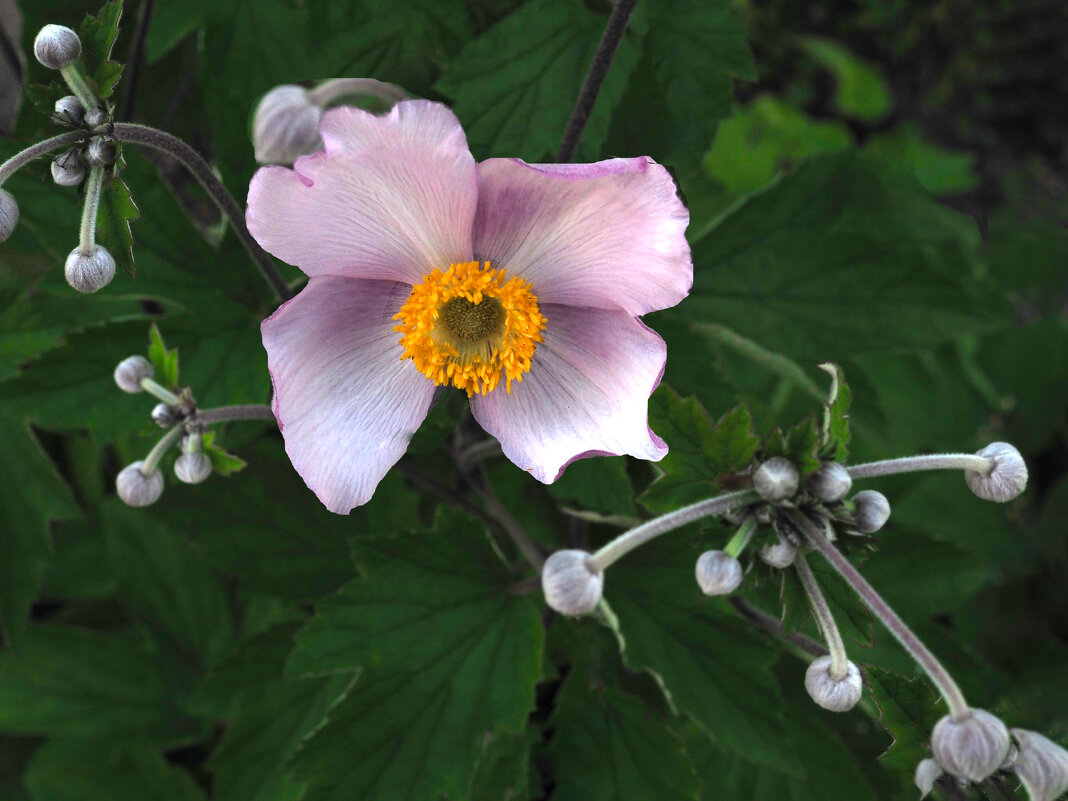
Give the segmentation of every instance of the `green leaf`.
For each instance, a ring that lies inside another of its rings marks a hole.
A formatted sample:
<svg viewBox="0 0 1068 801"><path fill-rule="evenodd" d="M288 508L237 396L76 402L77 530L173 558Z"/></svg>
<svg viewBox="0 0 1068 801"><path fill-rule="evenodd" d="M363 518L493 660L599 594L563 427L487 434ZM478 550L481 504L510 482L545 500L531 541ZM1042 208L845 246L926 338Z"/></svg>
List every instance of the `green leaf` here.
<svg viewBox="0 0 1068 801"><path fill-rule="evenodd" d="M179 358L177 349L168 350L165 344L157 324L153 323L149 331L149 342L148 357L155 370L156 380L167 388L174 389L179 386Z"/></svg>
<svg viewBox="0 0 1068 801"><path fill-rule="evenodd" d="M792 772L803 771L788 735L784 734L779 689L769 670L779 651L728 612L725 603L704 598L692 577L697 551L675 543L655 542L644 547L639 560L623 560L612 568L611 580L605 583L606 596L617 616L625 661L632 670L647 670L660 679L666 696L678 712L688 715L705 729L720 746L762 765Z"/></svg>
<svg viewBox="0 0 1068 801"><path fill-rule="evenodd" d="M72 520L81 514L68 487L41 448L28 425L0 415L0 476L4 476L0 483L0 620L6 640L18 648L25 636L30 609L40 589L52 549L49 533L50 520Z"/></svg>
<svg viewBox="0 0 1068 801"><path fill-rule="evenodd" d="M927 191L935 195L943 195L967 191L976 188L980 181L975 165L976 157L972 152L948 150L925 140L919 130L912 124L903 124L895 130L873 136L864 146L865 151L886 161L911 170L917 179Z"/></svg>
<svg viewBox="0 0 1068 801"><path fill-rule="evenodd" d="M787 431L785 435L777 429L770 433L763 448L763 457L782 456L788 459L795 465L802 476L817 470L821 466L818 454L820 447L820 433L814 417L810 416Z"/></svg>
<svg viewBox="0 0 1068 801"><path fill-rule="evenodd" d="M534 685L541 677L542 629L539 610L531 598L509 593L510 574L476 522L455 511L442 510L434 531L416 536L355 539L353 554L364 575L317 605L317 615L301 631L288 669L294 674L320 674L366 668L355 688L299 753L294 762L296 773L310 783L306 801L371 797L437 800L442 793L459 798L466 793L486 735L496 731L522 733L534 701Z"/></svg>
<svg viewBox="0 0 1068 801"><path fill-rule="evenodd" d="M231 476L247 467L247 462L241 458L223 449L215 442L216 432L210 431L203 434L203 445L204 451L211 460L214 471L225 477Z"/></svg>
<svg viewBox="0 0 1068 801"><path fill-rule="evenodd" d="M436 398L428 414L409 442L408 453L430 453L440 449L448 436L454 432L469 408L465 395L462 391L448 387Z"/></svg>
<svg viewBox="0 0 1068 801"><path fill-rule="evenodd" d="M695 398L683 400L667 385L662 385L650 398L649 411L650 426L670 445L669 454L657 465L663 473L640 498L641 503L652 512L666 512L715 495L728 483L731 475L747 467L759 446L759 439L753 431L751 415L745 406L739 406L726 414L715 424Z"/></svg>
<svg viewBox="0 0 1068 801"><path fill-rule="evenodd" d="M470 801L530 801L537 797L531 790L530 767L531 748L539 740L536 729L532 728L522 735L510 734L495 734L489 741L478 764L469 795Z"/></svg>
<svg viewBox="0 0 1068 801"><path fill-rule="evenodd" d="M604 29L607 18L586 8L579 0L531 0L463 49L451 64L435 88L455 101L454 108L464 126L470 146L477 157L512 156L534 162L546 160L558 148L572 109ZM595 155L606 138L612 110L621 99L628 76L639 62L634 33L625 34L591 113L579 154Z"/></svg>
<svg viewBox="0 0 1068 801"><path fill-rule="evenodd" d="M113 174L106 181L102 189L96 225L96 233L99 243L111 253L119 266L131 276L135 274L133 240L130 223L139 218L140 213L125 182Z"/></svg>
<svg viewBox="0 0 1068 801"><path fill-rule="evenodd" d="M873 665L866 665L864 670L868 685L880 711L879 723L894 737L894 742L881 758L888 767L911 774L919 762L927 756L927 744L932 728L943 715L935 706L935 697L929 685L921 678L910 679Z"/></svg>
<svg viewBox="0 0 1068 801"><path fill-rule="evenodd" d="M36 751L23 779L33 801L143 801L150 798L154 801L205 801L205 796L187 772L169 765L159 751L137 744L117 745L95 739L91 740L52 740Z"/></svg>
<svg viewBox="0 0 1068 801"><path fill-rule="evenodd" d="M558 500L575 502L586 508L605 515L635 515L633 487L627 473L627 461L624 457L604 458L599 457L580 460L570 465L561 478L548 487L549 494Z"/></svg>
<svg viewBox="0 0 1068 801"><path fill-rule="evenodd" d="M837 82L835 105L842 114L868 122L876 122L888 115L894 106L889 86L877 70L857 57L844 46L832 40L814 37L802 37L798 40L802 49L819 64L835 76Z"/></svg>
<svg viewBox="0 0 1068 801"><path fill-rule="evenodd" d="M122 74L123 65L110 60L112 49L119 32L119 24L122 14L122 0L110 0L101 9L96 16L86 15L79 32L82 45L79 67L98 97L105 100L110 97ZM118 260L119 255L112 251Z"/></svg>
<svg viewBox="0 0 1068 801"><path fill-rule="evenodd" d="M848 447L851 435L849 417L848 413L852 402L852 393L844 378L841 368L834 364L826 363L819 366L832 376L831 387L824 405L824 410L820 434L819 454L821 458L844 463L848 456Z"/></svg>

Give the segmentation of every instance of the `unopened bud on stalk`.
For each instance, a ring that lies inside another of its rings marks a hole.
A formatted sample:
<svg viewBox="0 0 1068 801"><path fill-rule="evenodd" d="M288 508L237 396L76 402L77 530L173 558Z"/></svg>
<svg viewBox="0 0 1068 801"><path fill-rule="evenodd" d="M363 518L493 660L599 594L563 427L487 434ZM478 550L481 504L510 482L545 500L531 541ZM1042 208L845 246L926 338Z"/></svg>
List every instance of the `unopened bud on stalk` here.
<svg viewBox="0 0 1068 801"><path fill-rule="evenodd" d="M14 231L19 219L19 208L14 196L5 190L0 189L0 242L6 241Z"/></svg>
<svg viewBox="0 0 1068 801"><path fill-rule="evenodd" d="M85 178L86 170L79 157L77 149L72 148L54 159L51 165L51 172L54 183L60 186L77 186Z"/></svg>
<svg viewBox="0 0 1068 801"><path fill-rule="evenodd" d="M863 686L859 668L853 663L847 660L846 674L838 679L831 675L832 656L823 656L814 660L806 671L805 686L811 698L821 707L830 711L843 712L850 710L859 702L863 691Z"/></svg>
<svg viewBox="0 0 1068 801"><path fill-rule="evenodd" d="M856 528L865 533L875 533L883 527L889 518L891 511L889 501L882 493L871 490L865 490L860 492L852 499L855 506L854 517L854 524Z"/></svg>
<svg viewBox="0 0 1068 801"><path fill-rule="evenodd" d="M587 564L590 554L581 550L563 550L553 553L547 560L542 571L542 585L547 604L556 611L568 616L575 616L591 612L600 601L603 589L603 574L591 572Z"/></svg>
<svg viewBox="0 0 1068 801"><path fill-rule="evenodd" d="M92 129L102 124L106 120L107 116L103 108L95 107L85 112L85 121Z"/></svg>
<svg viewBox="0 0 1068 801"><path fill-rule="evenodd" d="M773 457L760 465L753 475L753 486L763 499L770 502L776 502L788 499L796 493L799 483L799 475L795 466L787 459L783 457Z"/></svg>
<svg viewBox="0 0 1068 801"><path fill-rule="evenodd" d="M836 462L824 462L820 468L808 476L807 483L807 489L817 499L825 502L832 503L842 500L850 491L852 484L852 480L845 467Z"/></svg>
<svg viewBox="0 0 1068 801"><path fill-rule="evenodd" d="M914 781L921 793L921 799L929 795L933 788L934 784L943 773L941 766L934 759L926 758L921 761L917 766L914 776Z"/></svg>
<svg viewBox="0 0 1068 801"><path fill-rule="evenodd" d="M201 434L197 433L186 436L182 443L182 453L176 460L174 469L177 478L184 483L195 484L203 482L211 475L213 468L210 458L202 450L203 446Z"/></svg>
<svg viewBox="0 0 1068 801"><path fill-rule="evenodd" d="M39 31L34 42L34 55L40 63L49 69L60 70L73 64L78 58L81 52L81 42L76 32L68 27L52 24L47 24Z"/></svg>
<svg viewBox="0 0 1068 801"><path fill-rule="evenodd" d="M143 461L137 461L123 469L119 474L116 480L116 491L121 500L131 507L145 507L155 502L162 494L164 482L161 471L157 468L153 469L147 476L141 471Z"/></svg>
<svg viewBox="0 0 1068 801"><path fill-rule="evenodd" d="M776 544L764 546L759 553L760 558L767 564L775 568L784 569L792 565L795 559L798 547L785 540L780 539Z"/></svg>
<svg viewBox="0 0 1068 801"><path fill-rule="evenodd" d="M312 153L320 148L319 123L324 111L310 99L309 94L303 87L292 85L283 85L274 88L264 95L255 109L252 127L256 161L262 164L280 164L289 166L300 156Z"/></svg>
<svg viewBox="0 0 1068 801"><path fill-rule="evenodd" d="M86 159L90 166L96 166L107 167L112 165L115 161L117 152L115 144L111 141L101 136L94 136L90 140L86 150Z"/></svg>
<svg viewBox="0 0 1068 801"><path fill-rule="evenodd" d="M85 118L85 110L80 101L73 95L68 95L57 100L54 106L55 115L62 121L67 124L73 126L80 126Z"/></svg>
<svg viewBox="0 0 1068 801"><path fill-rule="evenodd" d="M159 403L152 409L151 416L154 422L160 427L165 429L170 428L177 424L181 419L181 415L176 409L165 403Z"/></svg>
<svg viewBox="0 0 1068 801"><path fill-rule="evenodd" d="M1025 786L1032 801L1052 801L1068 790L1068 751L1044 736L1035 732L1021 729L1011 729L1012 735L1016 740L1019 748L1017 758L1012 768Z"/></svg>
<svg viewBox="0 0 1068 801"><path fill-rule="evenodd" d="M92 293L108 285L114 277L116 270L115 260L105 248L94 244L89 252L83 252L80 247L73 250L68 257L65 264L65 277L71 287L82 293Z"/></svg>
<svg viewBox="0 0 1068 801"><path fill-rule="evenodd" d="M939 720L932 731L931 746L934 757L947 773L977 783L983 781L999 769L1009 752L1010 742L1008 729L997 717L981 709L970 709L965 716L956 721L950 714Z"/></svg>
<svg viewBox="0 0 1068 801"><path fill-rule="evenodd" d="M743 573L741 565L738 559L720 550L710 550L701 554L697 561L695 570L697 582L705 594L711 596L727 595L736 590L743 580Z"/></svg>
<svg viewBox="0 0 1068 801"><path fill-rule="evenodd" d="M966 483L975 495L985 500L1000 502L1008 502L1022 493L1026 487L1028 476L1027 467L1019 451L1009 443L995 442L980 450L977 455L990 459L994 463L988 474L975 471L965 471Z"/></svg>
<svg viewBox="0 0 1068 801"><path fill-rule="evenodd" d="M154 369L151 363L141 355L135 355L126 358L117 365L114 372L114 379L119 388L128 393L135 394L143 391L140 381L145 378L151 378L154 374Z"/></svg>

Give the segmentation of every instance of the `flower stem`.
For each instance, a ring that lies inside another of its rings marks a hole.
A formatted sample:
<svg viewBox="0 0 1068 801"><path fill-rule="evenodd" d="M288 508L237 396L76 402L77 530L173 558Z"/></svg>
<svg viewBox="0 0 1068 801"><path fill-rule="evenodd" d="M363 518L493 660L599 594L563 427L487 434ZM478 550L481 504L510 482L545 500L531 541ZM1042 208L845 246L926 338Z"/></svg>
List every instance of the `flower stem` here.
<svg viewBox="0 0 1068 801"><path fill-rule="evenodd" d="M86 183L79 237L79 251L87 255L91 254L95 246L95 234L102 187L104 176L104 167L95 165L90 168Z"/></svg>
<svg viewBox="0 0 1068 801"><path fill-rule="evenodd" d="M191 422L205 425L236 420L251 420L255 419L274 420L275 416L270 406L263 405L236 405L198 411L193 417Z"/></svg>
<svg viewBox="0 0 1068 801"><path fill-rule="evenodd" d="M759 525L754 514L750 514L745 519L738 530L727 543L723 550L728 555L736 558L744 549L748 544Z"/></svg>
<svg viewBox="0 0 1068 801"><path fill-rule="evenodd" d="M153 473L159 462L165 454L185 432L184 426L179 425L169 430L156 444L145 458L140 468L140 472L147 477Z"/></svg>
<svg viewBox="0 0 1068 801"><path fill-rule="evenodd" d="M141 379L140 382L142 389L168 405L174 407L180 405L181 401L179 397L152 379L147 377Z"/></svg>
<svg viewBox="0 0 1068 801"><path fill-rule="evenodd" d="M890 632L929 676L943 696L954 719L959 720L969 714L969 708L959 687L938 660L845 557L837 550L820 530L808 517L798 510L787 510L786 514L804 535L807 543L819 551L830 564L851 586L865 604L882 622Z"/></svg>
<svg viewBox="0 0 1068 801"><path fill-rule="evenodd" d="M367 78L339 78L323 82L308 92L309 99L315 104L324 108L342 98L354 96L372 97L391 105L409 98L404 90L393 84Z"/></svg>
<svg viewBox="0 0 1068 801"><path fill-rule="evenodd" d="M828 656L828 650L820 643L797 631L785 632L781 620L755 607L737 595L726 598L727 602L748 622L756 627L768 632L781 639L794 645L805 653L815 657Z"/></svg>
<svg viewBox="0 0 1068 801"><path fill-rule="evenodd" d="M557 155L557 161L564 163L571 161L594 106L603 82L624 34L630 18L637 4L637 0L616 0L616 1L571 115Z"/></svg>
<svg viewBox="0 0 1068 801"><path fill-rule="evenodd" d="M72 131L52 137L37 143L19 152L0 165L0 185L30 161L59 149L71 146L85 139L87 134L83 131Z"/></svg>
<svg viewBox="0 0 1068 801"><path fill-rule="evenodd" d="M60 68L61 75L86 112L99 107L99 100L75 64Z"/></svg>
<svg viewBox="0 0 1068 801"><path fill-rule="evenodd" d="M655 537L699 519L718 514L760 498L754 490L742 490L698 502L653 519L621 535L594 553L586 562L592 571L601 572L629 552Z"/></svg>
<svg viewBox="0 0 1068 801"><path fill-rule="evenodd" d="M459 469L464 472L468 471L476 462L480 462L485 459L502 455L501 446L496 439L489 438L475 442L460 452L456 459Z"/></svg>
<svg viewBox="0 0 1068 801"><path fill-rule="evenodd" d="M837 681L844 678L848 672L848 661L845 646L828 604L803 553L799 550L795 557L794 566L809 601L810 608L825 639L831 659L830 676Z"/></svg>
<svg viewBox="0 0 1068 801"><path fill-rule="evenodd" d="M164 152L175 158L187 168L218 206L251 256L265 279L279 298L285 301L291 297L289 289L270 256L259 245L248 230L242 209L230 194L207 162L187 143L163 131L144 125L120 122L102 126L99 132L113 135L115 139Z"/></svg>
<svg viewBox="0 0 1068 801"><path fill-rule="evenodd" d="M987 475L995 467L992 459L975 454L938 454L900 458L873 462L847 467L849 475L855 479L929 470L946 470L955 469L978 472Z"/></svg>

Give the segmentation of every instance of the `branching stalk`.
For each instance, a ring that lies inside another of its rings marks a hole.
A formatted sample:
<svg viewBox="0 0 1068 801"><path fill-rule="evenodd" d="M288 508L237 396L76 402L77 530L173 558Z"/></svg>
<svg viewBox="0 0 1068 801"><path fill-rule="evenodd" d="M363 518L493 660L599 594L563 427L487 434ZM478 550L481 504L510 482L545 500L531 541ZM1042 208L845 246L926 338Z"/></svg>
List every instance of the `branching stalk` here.
<svg viewBox="0 0 1068 801"><path fill-rule="evenodd" d="M274 420L275 416L271 408L266 405L250 405L235 405L202 410L193 415L190 422L206 425L222 422L241 420L251 420L255 419Z"/></svg>
<svg viewBox="0 0 1068 801"><path fill-rule="evenodd" d="M180 405L181 401L179 397L167 389L151 378L141 378L140 383L142 389L168 405L174 407Z"/></svg>
<svg viewBox="0 0 1068 801"><path fill-rule="evenodd" d="M723 551L730 556L737 558L748 544L758 527L758 522L754 514L750 514L745 519L737 531L728 542Z"/></svg>
<svg viewBox="0 0 1068 801"><path fill-rule="evenodd" d="M16 172L31 161L35 159L60 149L67 148L84 140L87 136L84 131L72 131L52 137L37 143L23 150L11 157L0 166L0 186Z"/></svg>
<svg viewBox="0 0 1068 801"><path fill-rule="evenodd" d="M86 181L79 237L79 251L86 255L90 255L95 247L95 236L97 219L105 170L103 166L95 165L90 167L89 174Z"/></svg>
<svg viewBox="0 0 1068 801"><path fill-rule="evenodd" d="M147 477L151 475L157 467L159 462L165 454L181 437L185 432L184 426L175 426L166 433L156 444L145 458L142 463L140 470L143 476Z"/></svg>
<svg viewBox="0 0 1068 801"><path fill-rule="evenodd" d="M75 64L60 68L60 73L75 96L87 112L100 106L100 102Z"/></svg>
<svg viewBox="0 0 1068 801"><path fill-rule="evenodd" d="M847 468L849 475L855 479L889 475L901 473L934 470L961 470L977 472L988 475L994 466L994 460L975 454L938 454L892 459L856 465Z"/></svg>
<svg viewBox="0 0 1068 801"><path fill-rule="evenodd" d="M827 645L831 659L830 676L837 681L844 679L848 672L848 660L844 643L825 597L803 553L799 550L795 557L794 566L808 599L810 607Z"/></svg>

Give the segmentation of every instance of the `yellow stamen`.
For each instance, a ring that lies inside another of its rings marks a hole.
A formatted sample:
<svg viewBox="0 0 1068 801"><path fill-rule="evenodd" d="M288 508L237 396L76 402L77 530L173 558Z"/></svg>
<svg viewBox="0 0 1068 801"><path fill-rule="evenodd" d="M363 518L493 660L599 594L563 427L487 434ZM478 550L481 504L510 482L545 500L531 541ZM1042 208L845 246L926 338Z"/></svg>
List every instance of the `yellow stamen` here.
<svg viewBox="0 0 1068 801"><path fill-rule="evenodd" d="M402 359L412 359L417 369L438 385L450 384L466 391L469 396L491 392L498 386L503 374L506 378L506 391L510 393L512 380L520 381L530 367L536 344L541 342L546 319L539 311L537 298L526 281L516 277L506 280L504 270L490 269L490 263L471 262L453 263L445 273L436 268L413 288L411 295L394 319L401 321L393 330L402 333L400 342L404 349Z"/></svg>

